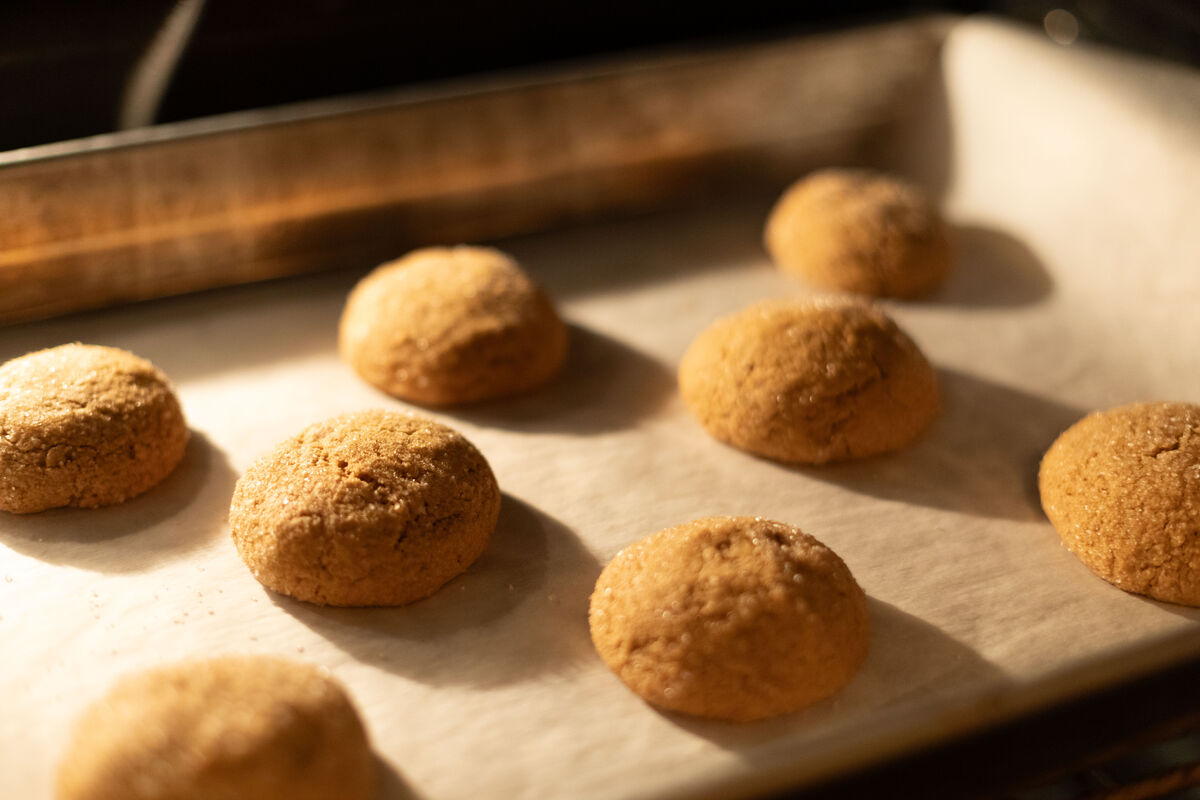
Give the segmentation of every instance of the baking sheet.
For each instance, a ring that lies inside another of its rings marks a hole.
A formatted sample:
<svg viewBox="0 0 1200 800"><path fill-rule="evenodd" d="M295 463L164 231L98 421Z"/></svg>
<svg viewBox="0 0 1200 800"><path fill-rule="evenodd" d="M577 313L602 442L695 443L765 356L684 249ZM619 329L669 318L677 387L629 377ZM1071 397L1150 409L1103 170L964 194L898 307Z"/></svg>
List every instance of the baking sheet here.
<svg viewBox="0 0 1200 800"><path fill-rule="evenodd" d="M46 797L70 722L121 673L167 660L229 652L272 652L326 665L347 684L366 718L386 772L386 797L613 797L734 796L812 779L1200 652L1200 612L1127 595L1094 578L1064 549L1038 510L1033 480L1038 455L1059 431L1089 409L1140 399L1200 399L1194 344L1199 338L1200 79L1186 71L1102 53L1059 49L1034 35L985 20L956 24L944 48L942 77L913 100L912 116L880 144L881 163L916 175L943 192L959 250L959 269L943 293L928 302L888 306L941 371L946 412L915 448L892 456L828 468L791 468L745 455L714 442L689 418L674 391L673 367L694 335L714 318L762 298L810 293L772 270L758 245L766 198L502 242L559 300L572 329L572 358L561 380L526 399L434 416L462 430L488 457L505 493L499 530L484 558L431 599L403 609L321 609L261 590L237 558L224 521L234 480L259 454L316 419L363 407L409 408L364 386L336 356L334 326L355 270L197 296L9 329L0 334L0 357L76 339L124 347L156 361L177 384L194 436L181 469L157 490L122 507L0 518L0 693L0 797ZM620 548L661 528L707 514L756 514L796 523L841 553L871 598L872 652L861 674L840 694L801 714L736 727L657 712L626 691L590 650L585 615L588 592L602 565Z"/></svg>

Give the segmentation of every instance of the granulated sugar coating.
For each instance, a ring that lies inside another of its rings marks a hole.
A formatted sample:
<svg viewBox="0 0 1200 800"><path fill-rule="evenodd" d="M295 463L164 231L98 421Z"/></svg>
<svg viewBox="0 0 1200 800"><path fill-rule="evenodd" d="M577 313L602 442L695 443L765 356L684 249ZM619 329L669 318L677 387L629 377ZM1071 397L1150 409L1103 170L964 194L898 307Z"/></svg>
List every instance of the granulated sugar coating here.
<svg viewBox="0 0 1200 800"><path fill-rule="evenodd" d="M788 525L755 517L712 517L669 528L621 551L602 572L591 598L589 621L593 643L604 661L629 688L655 706L691 714L737 721L748 721L798 710L830 695L846 685L864 661L870 642L865 595L841 559L816 539Z"/></svg>
<svg viewBox="0 0 1200 800"><path fill-rule="evenodd" d="M765 246L781 270L802 277L820 287L875 296L908 299L926 295L943 282L951 267L951 253L945 226L933 204L918 187L891 176L863 170L827 169L813 173L788 189L771 212L765 231Z"/></svg>
<svg viewBox="0 0 1200 800"><path fill-rule="evenodd" d="M59 768L56 797L60 800L254 800L367 800L375 796L374 761L362 722L342 688L319 668L272 657L248 656L179 663L126 677L81 717Z"/></svg>
<svg viewBox="0 0 1200 800"><path fill-rule="evenodd" d="M491 470L481 453L458 432L425 417L384 411L364 411L339 416L310 426L255 463L236 483L229 523L238 552L256 578L268 588L304 601L334 606L396 606L424 598L467 569L484 551L497 522L502 495Z"/></svg>
<svg viewBox="0 0 1200 800"><path fill-rule="evenodd" d="M679 368L679 388L690 411L713 437L752 453L787 462L820 463L865 457L895 450L910 444L935 418L941 406L935 372L915 344L880 310L866 303L836 300L812 301L766 301L718 321L698 336L686 353Z"/></svg>
<svg viewBox="0 0 1200 800"><path fill-rule="evenodd" d="M339 347L342 358L367 382L397 397L428 405L451 405L481 401L524 392L550 379L564 363L567 347L567 330L545 293L505 254L485 247L421 248L373 271L356 286L348 298L340 323Z"/></svg>
<svg viewBox="0 0 1200 800"><path fill-rule="evenodd" d="M1098 576L1125 590L1169 602L1200 607L1200 405L1160 402L1135 404L1090 414L1063 433L1048 450L1040 467L1039 484L1043 508L1067 547Z"/></svg>
<svg viewBox="0 0 1200 800"><path fill-rule="evenodd" d="M0 510L26 514L62 506L95 507L121 503L152 488L173 471L183 457L189 434L181 407L165 375L151 363L123 350L93 345L68 344L19 357L0 366Z"/></svg>

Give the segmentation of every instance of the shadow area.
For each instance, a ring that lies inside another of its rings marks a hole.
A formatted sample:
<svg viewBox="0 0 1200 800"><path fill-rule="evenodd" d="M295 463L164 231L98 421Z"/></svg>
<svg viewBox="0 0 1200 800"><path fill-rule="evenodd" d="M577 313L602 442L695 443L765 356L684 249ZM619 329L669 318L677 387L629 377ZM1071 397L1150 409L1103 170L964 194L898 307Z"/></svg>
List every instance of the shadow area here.
<svg viewBox="0 0 1200 800"><path fill-rule="evenodd" d="M1009 307L1032 304L1048 296L1053 288L1053 281L1042 263L1024 243L1004 231L980 226L955 226L951 233L955 263L946 284L933 296L932 301L952 305L978 307Z"/></svg>
<svg viewBox="0 0 1200 800"><path fill-rule="evenodd" d="M603 334L571 323L569 327L569 349L564 369L547 384L521 396L468 407L439 409L477 425L528 433L569 432L584 435L597 434L628 427L658 411L674 393L675 377L665 366L628 345Z"/></svg>
<svg viewBox="0 0 1200 800"><path fill-rule="evenodd" d="M994 694L1007 680L1003 672L972 649L931 624L875 598L867 598L872 634L869 654L861 670L842 691L799 712L751 723L734 723L663 713L673 724L726 749L737 752L748 762L778 762L780 752L796 753L796 734L823 735L822 727L835 723L846 728L855 739L862 734L864 719L877 714L892 713L914 705L930 706L953 699Z"/></svg>
<svg viewBox="0 0 1200 800"><path fill-rule="evenodd" d="M399 608L336 608L311 605L269 592L268 596L277 606L356 659L430 685L462 685L484 688L506 685L543 673L567 671L588 661L591 653L586 607L601 566L569 528L506 493L496 531L484 555L462 575L448 583L430 598Z"/></svg>
<svg viewBox="0 0 1200 800"><path fill-rule="evenodd" d="M876 168L904 175L920 184L940 205L956 177L958 149L951 118L948 88L940 47L936 62L931 63L929 71L905 97L891 126L876 138L869 160Z"/></svg>
<svg viewBox="0 0 1200 800"><path fill-rule="evenodd" d="M379 800L417 800L418 794L408 783L397 769L376 753L375 757L376 777L376 790L375 797Z"/></svg>
<svg viewBox="0 0 1200 800"><path fill-rule="evenodd" d="M210 541L223 530L236 477L224 454L202 434L192 430L182 461L166 479L145 493L121 504L94 509L60 508L28 515L0 514L0 542L14 550L49 563L68 564L93 571L118 573L142 571L170 558L181 556Z"/></svg>
<svg viewBox="0 0 1200 800"><path fill-rule="evenodd" d="M1030 521L1043 519L1037 485L1037 473L1042 455L1060 433L1084 415L1082 410L955 370L941 369L939 373L943 397L942 415L914 446L900 452L861 461L795 469L807 476L871 496L982 517Z"/></svg>
<svg viewBox="0 0 1200 800"><path fill-rule="evenodd" d="M1196 607L1159 600L1146 595L1126 592L1139 601L1153 606L1163 611L1184 619L1200 623L1200 607Z"/></svg>

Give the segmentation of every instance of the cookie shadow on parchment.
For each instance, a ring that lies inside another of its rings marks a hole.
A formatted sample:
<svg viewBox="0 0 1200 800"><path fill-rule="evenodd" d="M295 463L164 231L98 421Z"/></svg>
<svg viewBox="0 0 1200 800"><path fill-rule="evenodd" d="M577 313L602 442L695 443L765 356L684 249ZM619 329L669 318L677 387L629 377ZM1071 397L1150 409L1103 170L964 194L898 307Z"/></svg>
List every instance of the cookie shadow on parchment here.
<svg viewBox="0 0 1200 800"><path fill-rule="evenodd" d="M563 672L589 660L591 649L587 623L588 598L600 570L598 562L569 528L519 499L504 494L498 526L485 554L463 574L426 599L399 608L336 608L311 605L267 592L272 602L336 646L361 661L429 685L462 685L482 688L505 685L548 672Z"/></svg>
<svg viewBox="0 0 1200 800"><path fill-rule="evenodd" d="M406 780L399 769L388 762L376 752L375 756L376 778L376 799L381 800L416 800L419 796Z"/></svg>
<svg viewBox="0 0 1200 800"><path fill-rule="evenodd" d="M1059 434L1085 414L1081 409L952 369L939 369L943 406L940 416L913 446L899 452L865 460L812 467L795 467L804 475L871 496L982 517L1029 521L1043 520L1037 485L1037 471L1043 454Z"/></svg>
<svg viewBox="0 0 1200 800"><path fill-rule="evenodd" d="M100 572L123 573L140 571L186 554L212 540L224 530L236 475L223 452L202 433L192 430L181 464L165 479L145 493L122 504L93 509L60 508L27 515L0 514L0 542L14 550L49 563L66 564Z"/></svg>
<svg viewBox="0 0 1200 800"><path fill-rule="evenodd" d="M1129 596L1139 601L1153 606L1166 612L1178 617L1200 623L1200 607L1194 607L1158 600L1145 595L1142 595L1129 592Z"/></svg>
<svg viewBox="0 0 1200 800"><path fill-rule="evenodd" d="M1053 280L1041 261L1024 242L1003 230L977 225L952 226L950 234L954 256L954 266L944 286L929 299L932 304L968 307L1012 307L1032 304L1048 296L1053 290Z"/></svg>
<svg viewBox="0 0 1200 800"><path fill-rule="evenodd" d="M627 344L606 335L573 323L569 327L569 351L562 371L545 385L518 397L459 408L445 409L447 413L477 425L528 433L552 433L597 434L629 427L661 409L674 392L675 382L672 372L662 364Z"/></svg>
<svg viewBox="0 0 1200 800"><path fill-rule="evenodd" d="M796 713L748 723L731 723L666 712L662 715L677 726L740 755L749 763L769 762L778 764L781 757L794 757L804 749L795 739L809 731L825 739L830 736L844 737L848 748L861 737L865 727L875 731L885 716L903 725L905 720L914 721L920 707L926 715L930 708L985 703L1011 683L1003 671L969 646L934 625L878 599L868 598L871 632L870 648L866 661L848 685L838 693Z"/></svg>

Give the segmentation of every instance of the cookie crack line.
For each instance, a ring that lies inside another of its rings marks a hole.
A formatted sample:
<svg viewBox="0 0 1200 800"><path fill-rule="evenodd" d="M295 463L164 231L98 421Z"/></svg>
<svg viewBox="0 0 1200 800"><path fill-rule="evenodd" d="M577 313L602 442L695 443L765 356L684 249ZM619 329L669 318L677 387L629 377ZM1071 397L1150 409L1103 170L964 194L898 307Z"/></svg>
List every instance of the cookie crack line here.
<svg viewBox="0 0 1200 800"><path fill-rule="evenodd" d="M1167 453L1179 451L1182 446L1182 437L1172 444L1166 446L1155 448L1153 452L1149 454L1151 458L1157 459L1160 455Z"/></svg>

